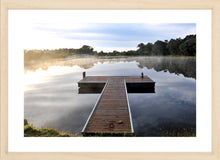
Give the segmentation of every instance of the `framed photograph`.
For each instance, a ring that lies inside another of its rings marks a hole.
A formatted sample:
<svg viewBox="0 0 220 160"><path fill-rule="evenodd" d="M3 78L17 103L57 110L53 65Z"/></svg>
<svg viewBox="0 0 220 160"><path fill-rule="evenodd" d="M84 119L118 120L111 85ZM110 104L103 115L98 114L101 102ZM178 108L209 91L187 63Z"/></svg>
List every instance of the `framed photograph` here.
<svg viewBox="0 0 220 160"><path fill-rule="evenodd" d="M206 0L190 2L181 0L177 2L172 0L162 1L102 1L96 0L92 2L86 0L80 1L56 1L48 0L44 1L2 0L1 5L1 123L1 159L15 160L22 159L106 159L220 159L219 119L218 94L219 87L218 83L219 77L218 69L219 55L220 4L218 0L210 1Z"/></svg>

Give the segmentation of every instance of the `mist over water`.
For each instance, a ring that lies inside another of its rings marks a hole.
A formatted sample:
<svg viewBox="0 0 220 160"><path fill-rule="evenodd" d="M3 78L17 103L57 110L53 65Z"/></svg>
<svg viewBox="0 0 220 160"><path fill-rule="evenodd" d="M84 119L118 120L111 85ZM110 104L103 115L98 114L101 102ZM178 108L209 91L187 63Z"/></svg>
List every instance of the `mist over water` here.
<svg viewBox="0 0 220 160"><path fill-rule="evenodd" d="M80 133L92 109L95 104L99 94L78 94L78 87L77 82L82 79L82 72L86 71L88 76L115 76L119 75L126 76L137 76L142 72L147 75L156 82L155 89L155 93L141 93L129 94L129 101L131 109L134 128L136 136L161 136L165 134L164 132L171 132L174 130L180 132L187 130L195 134L196 132L196 58L172 57L95 57L84 56L82 57L70 57L60 60L54 60L42 62L25 62L25 66L24 75L25 79L24 106L24 117L36 127L51 127L62 131L81 134Z"/></svg>

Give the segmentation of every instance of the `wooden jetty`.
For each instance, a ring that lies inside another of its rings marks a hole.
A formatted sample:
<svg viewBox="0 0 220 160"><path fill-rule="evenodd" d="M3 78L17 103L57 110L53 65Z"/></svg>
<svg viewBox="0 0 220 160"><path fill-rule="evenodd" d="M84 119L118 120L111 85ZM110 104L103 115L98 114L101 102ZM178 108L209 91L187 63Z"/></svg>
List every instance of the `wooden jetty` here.
<svg viewBox="0 0 220 160"><path fill-rule="evenodd" d="M153 89L153 93L154 91L155 82L145 75L144 77L138 76L88 76L86 77L84 72L83 79L78 82L78 86L82 89L88 88L93 89L97 89L102 90L100 95L89 117L82 130L82 134L85 136L100 135L110 135L115 136L119 135L132 136L134 132L131 113L129 103L127 92L127 86L131 87L138 89L138 88ZM91 91L87 93L92 93Z"/></svg>

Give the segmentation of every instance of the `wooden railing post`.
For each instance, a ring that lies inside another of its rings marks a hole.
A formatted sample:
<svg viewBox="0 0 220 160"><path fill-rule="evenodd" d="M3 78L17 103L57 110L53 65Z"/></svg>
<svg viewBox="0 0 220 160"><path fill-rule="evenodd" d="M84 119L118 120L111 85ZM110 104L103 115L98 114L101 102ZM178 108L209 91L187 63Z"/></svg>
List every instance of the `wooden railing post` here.
<svg viewBox="0 0 220 160"><path fill-rule="evenodd" d="M86 76L86 72L83 72L83 78L87 77Z"/></svg>

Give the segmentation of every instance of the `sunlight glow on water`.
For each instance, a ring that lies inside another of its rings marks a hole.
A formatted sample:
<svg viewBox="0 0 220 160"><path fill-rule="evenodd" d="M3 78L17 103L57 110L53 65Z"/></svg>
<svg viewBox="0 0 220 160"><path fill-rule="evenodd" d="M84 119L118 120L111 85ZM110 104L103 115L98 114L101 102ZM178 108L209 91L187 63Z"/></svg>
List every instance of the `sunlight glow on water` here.
<svg viewBox="0 0 220 160"><path fill-rule="evenodd" d="M24 75L24 91L25 91L33 89L33 85L44 83L48 83L53 80L52 77L58 75L62 75L70 73L79 71L80 69L80 67L76 66L71 67L53 66L52 66L47 69L49 70L43 70L40 68L33 72L34 71L27 71Z"/></svg>

